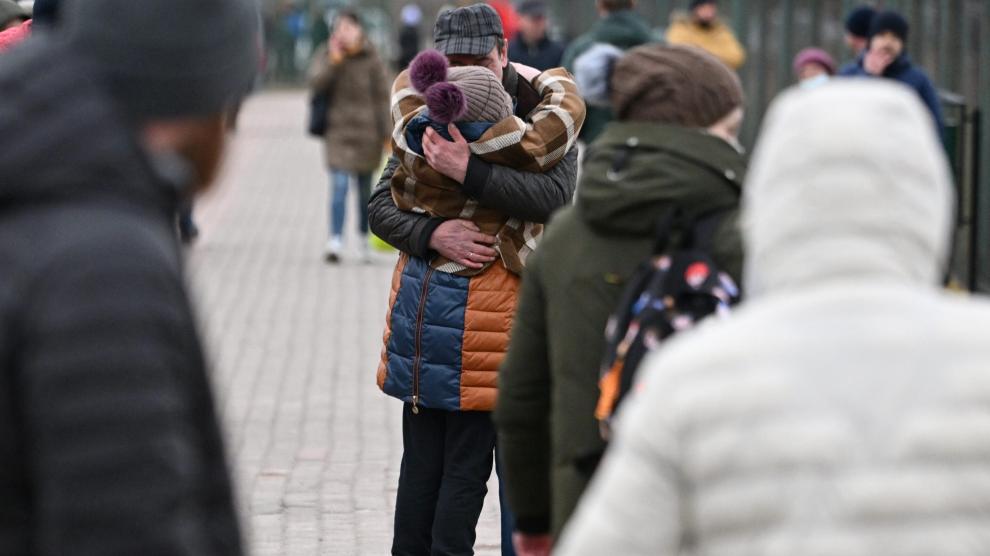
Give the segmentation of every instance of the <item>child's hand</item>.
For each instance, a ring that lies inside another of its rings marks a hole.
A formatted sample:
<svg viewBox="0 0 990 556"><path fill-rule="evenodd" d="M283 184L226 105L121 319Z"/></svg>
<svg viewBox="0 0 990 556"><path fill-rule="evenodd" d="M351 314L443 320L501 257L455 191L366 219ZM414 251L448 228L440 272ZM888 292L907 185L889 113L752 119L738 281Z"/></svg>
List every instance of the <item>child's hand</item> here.
<svg viewBox="0 0 990 556"><path fill-rule="evenodd" d="M470 154L470 146L454 124L448 124L448 130L454 142L448 141L431 128L427 128L424 134L423 147L425 157L429 166L441 174L452 179L461 185L465 181Z"/></svg>

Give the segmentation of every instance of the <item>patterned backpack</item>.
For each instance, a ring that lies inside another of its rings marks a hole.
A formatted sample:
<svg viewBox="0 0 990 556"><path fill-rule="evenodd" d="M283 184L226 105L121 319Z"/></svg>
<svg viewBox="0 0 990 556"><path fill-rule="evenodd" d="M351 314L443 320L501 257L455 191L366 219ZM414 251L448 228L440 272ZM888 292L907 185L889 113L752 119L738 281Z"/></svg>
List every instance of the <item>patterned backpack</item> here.
<svg viewBox="0 0 990 556"><path fill-rule="evenodd" d="M631 277L616 309L610 317L606 329L606 350L600 370L600 396L596 411L603 438L608 441L611 431L610 422L618 407L633 387L636 372L644 357L658 348L671 335L694 327L697 322L710 315L727 316L732 305L740 300L740 292L732 278L718 268L711 255L715 232L728 211L722 210L692 219L679 210L672 210L659 222L653 256L638 267Z"/></svg>

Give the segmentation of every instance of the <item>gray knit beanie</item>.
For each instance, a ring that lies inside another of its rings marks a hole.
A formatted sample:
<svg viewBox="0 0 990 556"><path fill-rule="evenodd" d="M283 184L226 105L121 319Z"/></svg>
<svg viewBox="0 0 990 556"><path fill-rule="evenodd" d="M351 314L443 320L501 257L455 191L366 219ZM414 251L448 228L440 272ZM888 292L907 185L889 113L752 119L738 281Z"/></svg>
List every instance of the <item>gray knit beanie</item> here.
<svg viewBox="0 0 990 556"><path fill-rule="evenodd" d="M130 117L138 121L153 119L205 116L219 113L245 96L252 86L257 71L260 42L258 7L255 0L65 0L60 20L66 42L74 51L92 59L96 70Z"/></svg>
<svg viewBox="0 0 990 556"><path fill-rule="evenodd" d="M479 66L452 67L448 71L448 82L459 88L464 94L466 101L466 111L460 121L475 122L498 122L513 115L513 110L511 98L506 91L503 85L491 71Z"/></svg>
<svg viewBox="0 0 990 556"><path fill-rule="evenodd" d="M436 50L428 49L415 56L409 67L409 76L411 84L425 99L431 118L440 123L463 122L498 122L513 115L512 99L491 70L478 66L450 67L446 56Z"/></svg>
<svg viewBox="0 0 990 556"><path fill-rule="evenodd" d="M668 46L652 44L632 49L616 62L610 81L610 94L615 115L620 120L643 121L706 129L721 120L743 104L744 98L740 80L735 73L713 56L697 48L688 46Z"/></svg>

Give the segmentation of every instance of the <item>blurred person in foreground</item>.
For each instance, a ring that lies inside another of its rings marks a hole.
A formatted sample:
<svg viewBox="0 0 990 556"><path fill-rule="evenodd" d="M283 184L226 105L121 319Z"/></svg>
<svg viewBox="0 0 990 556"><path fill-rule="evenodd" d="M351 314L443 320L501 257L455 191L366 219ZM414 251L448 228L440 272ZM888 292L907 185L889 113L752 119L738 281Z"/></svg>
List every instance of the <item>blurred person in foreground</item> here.
<svg viewBox="0 0 990 556"><path fill-rule="evenodd" d="M389 84L385 67L376 50L366 35L364 25L357 12L342 9L336 16L333 33L326 47L315 52L309 73L310 88L315 92L328 94L327 127L324 137L324 154L330 177L328 218L329 232L323 256L328 263L340 263L344 245L343 236L348 192L353 182L357 189L357 206L361 256L365 261L369 257L367 204L370 197L372 174L381 164L386 142L392 130L389 112Z"/></svg>
<svg viewBox="0 0 990 556"><path fill-rule="evenodd" d="M842 75L846 76L879 77L894 80L912 88L926 105L934 121L940 136L945 126L940 102L936 88L924 70L914 64L906 50L906 43L910 25L900 13L886 10L875 15L871 22L869 45L867 50L855 65L846 69Z"/></svg>
<svg viewBox="0 0 990 556"><path fill-rule="evenodd" d="M544 71L560 66L564 50L560 44L550 39L548 35L548 19L546 3L540 0L527 0L518 7L519 19L519 31L514 39L509 42L509 60L519 63Z"/></svg>
<svg viewBox="0 0 990 556"><path fill-rule="evenodd" d="M256 70L257 11L253 2L242 0L77 0L65 3L58 34L38 34L0 60L0 135L19 138L0 153L0 361L0 554L135 555L241 555L240 536L220 430L194 315L186 292L172 218L180 198L208 188L216 173L224 142L224 111L250 89Z"/></svg>
<svg viewBox="0 0 990 556"><path fill-rule="evenodd" d="M378 383L385 393L402 400L403 452L395 510L392 555L470 554L476 539L476 526L483 506L492 469L496 435L490 414L497 400L497 373L508 343L521 278L500 262L496 237L482 233L466 210L463 218L442 218L398 209L390 183L401 163L392 155L370 202L370 221L374 233L402 252L393 276ZM422 146L427 164L438 173L460 184L460 191L477 205L489 207L520 221L545 224L554 211L570 203L576 183L576 127L550 125L548 130L555 137L567 136L563 159L545 172L529 171L515 165L491 163L474 153L463 135L450 131L451 142L431 126L424 133ZM491 6L479 4L440 13L434 27L434 44L453 68L477 66L491 71L511 98L519 132L544 125L525 120L543 100L537 89L538 70L509 62L501 20ZM439 256L476 271L485 270L472 277L443 273L430 265ZM512 534L508 511L503 511L503 536ZM503 553L511 548L511 539L503 540ZM395 96L416 94L406 87Z"/></svg>
<svg viewBox="0 0 990 556"><path fill-rule="evenodd" d="M611 99L617 117L593 145L584 163L575 206L558 212L526 270L510 348L499 374L500 397L495 415L505 467L506 489L517 520L516 549L520 556L545 555L574 510L605 449L594 410L599 399L598 368L604 353L606 322L634 271L651 254L657 238L657 225L673 207L693 218L719 210L730 211L714 237L714 258L737 279L742 265L741 243L735 223L745 165L736 137L742 121L743 94L738 77L715 58L695 47L640 46L611 61L611 86L596 93ZM626 157L621 168L614 167L621 157Z"/></svg>
<svg viewBox="0 0 990 556"><path fill-rule="evenodd" d="M802 88L814 88L829 82L836 72L835 60L825 51L819 48L805 48L795 56L792 67L796 80Z"/></svg>
<svg viewBox="0 0 990 556"><path fill-rule="evenodd" d="M647 362L636 394L619 416L618 436L565 535L559 555L789 555L900 556L926 554L980 556L990 553L990 498L988 494L990 377L988 373L990 306L985 301L951 295L940 288L948 260L955 202L948 164L925 108L909 90L888 83L847 80L785 94L770 110L743 194L746 299L729 320L708 322L675 340Z"/></svg>
<svg viewBox="0 0 990 556"><path fill-rule="evenodd" d="M717 1L713 0L692 0L689 14L675 14L673 21L666 34L667 42L672 45L689 45L698 47L712 54L733 70L737 70L744 64L746 56L744 48L738 41L730 27L719 18Z"/></svg>
<svg viewBox="0 0 990 556"><path fill-rule="evenodd" d="M597 51L601 45L610 45L624 51L654 41L653 33L649 26L644 22L644 18L635 12L636 0L595 0L599 18L590 30L573 41L566 49L561 64L573 73L577 74L579 58L593 48ZM613 116L609 107L589 104L587 108L587 116L579 138L586 144L593 142L602 132Z"/></svg>

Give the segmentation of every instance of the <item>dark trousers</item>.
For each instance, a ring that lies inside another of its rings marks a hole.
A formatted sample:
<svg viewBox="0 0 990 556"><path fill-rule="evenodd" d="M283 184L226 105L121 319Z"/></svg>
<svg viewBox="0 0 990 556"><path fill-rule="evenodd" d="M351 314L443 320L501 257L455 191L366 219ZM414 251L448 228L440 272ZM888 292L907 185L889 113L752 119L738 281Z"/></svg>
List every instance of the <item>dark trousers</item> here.
<svg viewBox="0 0 990 556"><path fill-rule="evenodd" d="M503 466L499 450L496 450L496 470L499 480L499 496L501 519L501 556L517 556L513 544L513 535L515 528L515 520L514 515L509 507L506 497L505 490L505 483L503 479L502 470Z"/></svg>
<svg viewBox="0 0 990 556"><path fill-rule="evenodd" d="M404 451L401 465L396 505L392 556L451 556L472 555L476 537L476 528L487 492L487 482L491 474L496 434L488 412L451 412L420 408L418 415L412 413L410 404L406 404L403 413L403 433Z"/></svg>

